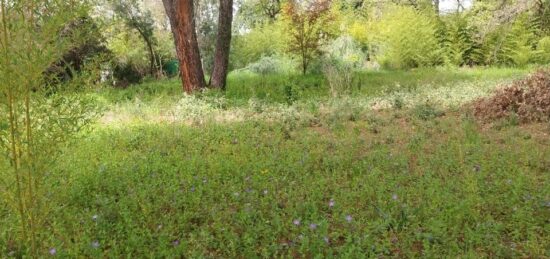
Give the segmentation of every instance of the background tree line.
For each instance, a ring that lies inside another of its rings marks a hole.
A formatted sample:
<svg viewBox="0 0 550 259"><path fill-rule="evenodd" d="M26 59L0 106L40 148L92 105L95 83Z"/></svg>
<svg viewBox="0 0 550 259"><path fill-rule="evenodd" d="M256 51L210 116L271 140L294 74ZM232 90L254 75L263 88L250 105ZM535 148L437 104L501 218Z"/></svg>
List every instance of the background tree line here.
<svg viewBox="0 0 550 259"><path fill-rule="evenodd" d="M378 68L401 69L430 66L524 66L531 63L548 63L550 58L550 0L482 1L466 1L446 2L419 0L395 1L331 0L306 1L282 0L165 1L161 4L155 1L139 0L109 1L97 3L96 14L89 14L90 21L98 27L98 40L90 50L90 56L102 51L110 54L113 80L120 86L136 83L146 77L180 76L187 92L207 87L224 88L227 72L235 70L244 70L256 73L326 73L327 65L335 66L353 63L354 70ZM343 57L337 60L330 54L343 47L353 47L354 57ZM339 46L345 38L351 43Z"/></svg>

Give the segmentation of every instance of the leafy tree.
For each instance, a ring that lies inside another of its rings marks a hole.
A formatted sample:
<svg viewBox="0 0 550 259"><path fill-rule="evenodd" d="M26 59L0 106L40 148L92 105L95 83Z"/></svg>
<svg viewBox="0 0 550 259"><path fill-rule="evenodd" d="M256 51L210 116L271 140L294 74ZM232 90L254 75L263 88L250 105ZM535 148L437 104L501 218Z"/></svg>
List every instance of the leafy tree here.
<svg viewBox="0 0 550 259"><path fill-rule="evenodd" d="M331 38L333 33L330 29L330 23L334 18L331 14L331 1L327 0L308 2L303 2L292 0L283 7L284 18L287 23L288 32L290 36L289 51L300 58L302 74L306 74L308 67L313 59L317 57L321 54L321 46L325 44L329 38Z"/></svg>
<svg viewBox="0 0 550 259"><path fill-rule="evenodd" d="M125 22L126 26L137 31L145 43L149 52L150 74L153 76L158 76L163 73L160 59L156 52L157 40L154 35L155 23L154 19L152 17L151 12L143 10L140 6L138 0L111 0L111 4L116 15Z"/></svg>
<svg viewBox="0 0 550 259"><path fill-rule="evenodd" d="M282 0L244 0L240 5L237 19L241 21L243 27L253 28L254 27L261 24L275 22L281 14L284 1Z"/></svg>

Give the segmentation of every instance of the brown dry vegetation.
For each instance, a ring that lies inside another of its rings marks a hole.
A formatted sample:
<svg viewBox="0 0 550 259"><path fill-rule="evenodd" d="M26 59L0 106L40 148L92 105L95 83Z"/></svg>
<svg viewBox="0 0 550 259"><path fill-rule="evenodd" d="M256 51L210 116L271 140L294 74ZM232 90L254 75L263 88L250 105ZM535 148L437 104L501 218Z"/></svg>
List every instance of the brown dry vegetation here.
<svg viewBox="0 0 550 259"><path fill-rule="evenodd" d="M500 89L492 96L479 99L473 103L473 109L475 117L482 121L487 122L498 119L507 118L516 115L521 123L536 122L547 122L550 118L550 69L542 69L529 76L525 79L516 81L510 85Z"/></svg>

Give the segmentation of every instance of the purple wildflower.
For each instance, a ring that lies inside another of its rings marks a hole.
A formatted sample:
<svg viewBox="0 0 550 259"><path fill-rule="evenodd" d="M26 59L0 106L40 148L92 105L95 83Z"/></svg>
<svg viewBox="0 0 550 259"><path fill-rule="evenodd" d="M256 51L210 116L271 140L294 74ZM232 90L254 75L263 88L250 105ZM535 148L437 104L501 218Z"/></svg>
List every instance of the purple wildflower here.
<svg viewBox="0 0 550 259"><path fill-rule="evenodd" d="M314 223L311 223L309 226L311 230L313 230L317 229L318 225Z"/></svg>
<svg viewBox="0 0 550 259"><path fill-rule="evenodd" d="M92 248L95 248L96 249L100 247L100 245L99 241L95 240L97 241L93 241L91 244Z"/></svg>
<svg viewBox="0 0 550 259"><path fill-rule="evenodd" d="M332 198L329 202L329 208L330 208L334 207L335 203L335 202Z"/></svg>
<svg viewBox="0 0 550 259"><path fill-rule="evenodd" d="M177 246L181 243L180 242L179 240L175 240L172 242L173 246Z"/></svg>
<svg viewBox="0 0 550 259"><path fill-rule="evenodd" d="M476 172L479 172L481 170L481 166L479 165L474 165L473 169L475 173Z"/></svg>
<svg viewBox="0 0 550 259"><path fill-rule="evenodd" d="M49 251L49 254L53 256L55 256L57 252L55 248L51 248Z"/></svg>
<svg viewBox="0 0 550 259"><path fill-rule="evenodd" d="M301 220L296 219L294 221L293 219L293 224L297 226L299 226L301 222L299 221Z"/></svg>
<svg viewBox="0 0 550 259"><path fill-rule="evenodd" d="M195 192L195 188L193 185L190 189L191 192Z"/></svg>
<svg viewBox="0 0 550 259"><path fill-rule="evenodd" d="M347 215L345 218L348 223L351 223L352 219L352 216L351 215Z"/></svg>

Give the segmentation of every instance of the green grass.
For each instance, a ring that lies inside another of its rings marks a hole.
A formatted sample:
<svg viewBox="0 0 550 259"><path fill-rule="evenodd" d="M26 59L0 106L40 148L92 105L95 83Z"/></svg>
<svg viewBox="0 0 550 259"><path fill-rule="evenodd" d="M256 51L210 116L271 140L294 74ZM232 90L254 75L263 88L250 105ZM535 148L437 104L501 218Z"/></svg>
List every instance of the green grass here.
<svg viewBox="0 0 550 259"><path fill-rule="evenodd" d="M358 72L353 80L352 95L361 97L381 95L396 91L413 91L424 86L448 86L467 82L486 81L499 81L518 78L524 75L530 70L526 69L504 68L468 68L452 69L441 68L435 69L429 68L407 71L386 71ZM329 97L329 89L323 75L313 74L303 76L294 74L284 75L275 74L262 76L250 73L231 73L228 79L227 91L223 93L212 91L205 94L211 96L224 96L233 105L240 105L245 104L252 98L271 103L288 103L289 99L293 101L300 101L316 99L325 99ZM147 81L140 85L131 86L123 91L119 89L104 89L99 93L110 102L118 103L136 99L144 101L161 98L176 99L182 96L181 80L176 79L161 81Z"/></svg>
<svg viewBox="0 0 550 259"><path fill-rule="evenodd" d="M134 121L101 124L93 131L67 147L43 184L49 193L44 199L49 212L39 234L44 239L42 254L47 255L50 248L56 248L58 257L215 258L300 257L337 257L352 258L375 257L505 257L527 257L538 258L550 256L550 182L549 124L515 125L503 122L494 127L478 124L461 108L451 109L422 102L396 110L371 110L352 101L370 96L366 91L350 99L340 99L316 106L315 96L327 96L323 89L316 89L299 105L288 105L284 99L278 100L278 89L266 89L264 105L247 107L244 119L224 122L207 121L197 124ZM395 72L377 72L368 77L378 85L414 83L419 87L406 91L417 92L425 85L465 83L494 82L520 75L526 71L490 69L461 71L446 77L438 71ZM122 90L104 90L98 93L111 107L128 105L139 115L142 109L172 105L183 97L170 97L171 91L176 91L176 80ZM229 100L227 106L209 106L221 93L209 93L184 104L202 118L203 110L214 109L226 117L237 112L248 97L261 98L252 82L257 82L258 78L236 80L235 75L231 80L225 99ZM0 200L0 257L24 255L25 248L17 247L15 230L17 218ZM298 80L315 82L313 75ZM382 91L373 95L389 95Z"/></svg>

